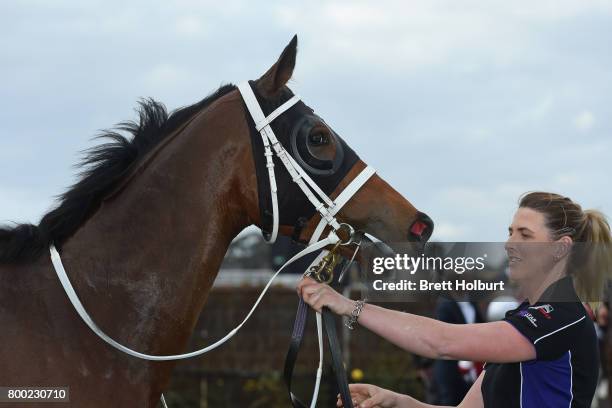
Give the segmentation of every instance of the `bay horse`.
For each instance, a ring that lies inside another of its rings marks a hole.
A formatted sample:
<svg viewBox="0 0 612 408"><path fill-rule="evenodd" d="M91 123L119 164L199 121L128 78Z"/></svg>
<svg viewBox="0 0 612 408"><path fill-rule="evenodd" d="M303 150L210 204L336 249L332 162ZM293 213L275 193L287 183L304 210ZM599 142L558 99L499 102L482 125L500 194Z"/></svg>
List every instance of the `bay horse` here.
<svg viewBox="0 0 612 408"><path fill-rule="evenodd" d="M270 227L269 195L262 144L236 85L225 85L198 103L169 113L162 104L150 99L141 101L138 122L123 122L100 136L111 140L87 151L79 180L59 197L58 206L43 216L38 225L23 224L0 227L0 386L31 387L69 387L69 407L155 407L169 382L174 362L145 361L123 354L104 343L81 320L65 295L48 255L48 247L54 242L81 302L102 330L117 341L141 352L159 355L179 353L185 349L231 240L248 225L256 225L266 232ZM366 166L333 130L302 101L271 124L280 142L295 156L324 191L333 198ZM430 220L375 173L337 215L338 219L388 242L427 241L434 226ZM320 220L281 166L277 166L280 233L306 243ZM295 65L298 39L295 35L274 64L259 79L249 82L266 115L294 95L287 86Z"/></svg>

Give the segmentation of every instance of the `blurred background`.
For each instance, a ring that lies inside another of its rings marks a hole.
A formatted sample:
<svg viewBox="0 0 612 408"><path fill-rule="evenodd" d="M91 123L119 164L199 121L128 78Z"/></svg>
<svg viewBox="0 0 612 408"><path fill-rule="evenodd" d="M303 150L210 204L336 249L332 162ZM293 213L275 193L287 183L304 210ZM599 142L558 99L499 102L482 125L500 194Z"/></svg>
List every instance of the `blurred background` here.
<svg viewBox="0 0 612 408"><path fill-rule="evenodd" d="M575 0L533 1L357 1L261 2L237 1L63 1L22 0L0 2L0 102L0 220L35 221L52 205L52 197L73 181L71 165L78 161L77 151L92 145L91 136L123 120L136 118L133 111L138 98L152 96L172 109L196 102L223 83L257 78L272 64L295 33L299 36L298 60L291 86L386 180L436 221L434 240L496 241L505 239L506 227L521 192L538 189L562 192L583 204L612 214L612 190L606 187L612 168L612 69L612 54L607 46L612 35L612 2Z"/></svg>
<svg viewBox="0 0 612 408"><path fill-rule="evenodd" d="M0 222L35 222L54 205L54 197L75 181L75 165L79 160L79 151L97 144L91 137L121 121L137 118L133 110L139 98L151 96L173 109L194 103L224 83L258 78L275 60L294 34L299 36L297 66L290 84L383 178L437 223L432 241L503 241L520 193L540 189L565 194L583 205L612 215L612 189L608 188L612 165L612 55L608 46L612 33L612 2L595 0L516 1L462 0L257 2L241 1L65 1L23 0L0 2ZM168 399L171 407L288 406L280 375L297 299L293 290L298 273L283 276L242 332L227 345L204 358L178 365ZM258 232L249 228L233 243L190 346L209 344L235 326L250 307L265 280L295 248L283 240L274 249L262 242ZM422 361L360 330L351 335L342 333L348 367L354 381L370 382L424 399L431 399L431 362ZM296 376L296 386L302 397L310 395L316 363L314 327L310 325ZM441 305L433 301L389 306L435 316ZM330 397L332 384L324 384L320 395ZM478 306L486 316L486 304ZM465 366L459 374L470 375Z"/></svg>

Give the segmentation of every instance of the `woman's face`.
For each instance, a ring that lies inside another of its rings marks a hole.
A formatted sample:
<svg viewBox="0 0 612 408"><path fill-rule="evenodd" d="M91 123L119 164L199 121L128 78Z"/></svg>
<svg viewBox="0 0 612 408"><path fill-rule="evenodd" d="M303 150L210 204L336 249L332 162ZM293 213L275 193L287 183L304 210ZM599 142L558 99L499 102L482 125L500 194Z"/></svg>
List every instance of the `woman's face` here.
<svg viewBox="0 0 612 408"><path fill-rule="evenodd" d="M505 246L509 261L509 276L511 280L519 282L543 277L554 265L554 246L552 242L550 231L546 225L544 214L529 208L519 208L514 215L512 222L508 229L509 233Z"/></svg>

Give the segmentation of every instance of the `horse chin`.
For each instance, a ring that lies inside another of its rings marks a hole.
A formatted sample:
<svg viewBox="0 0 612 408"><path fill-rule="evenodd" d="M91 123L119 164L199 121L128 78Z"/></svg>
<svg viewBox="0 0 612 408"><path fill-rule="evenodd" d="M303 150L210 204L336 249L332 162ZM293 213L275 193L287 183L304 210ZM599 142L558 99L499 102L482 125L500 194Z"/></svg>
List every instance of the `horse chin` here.
<svg viewBox="0 0 612 408"><path fill-rule="evenodd" d="M362 234L363 239L362 242L365 246L371 247L374 256L393 257L397 255L403 256L405 254L414 257L422 255L425 249L426 241L411 241L407 240L386 242L387 241L382 241L373 237L368 234Z"/></svg>

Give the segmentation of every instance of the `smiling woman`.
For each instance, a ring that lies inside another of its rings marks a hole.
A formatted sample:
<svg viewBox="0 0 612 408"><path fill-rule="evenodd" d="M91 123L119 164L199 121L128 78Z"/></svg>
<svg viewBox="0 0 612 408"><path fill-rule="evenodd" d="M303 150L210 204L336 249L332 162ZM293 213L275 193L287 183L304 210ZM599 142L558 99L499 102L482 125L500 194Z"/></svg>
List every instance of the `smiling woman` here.
<svg viewBox="0 0 612 408"><path fill-rule="evenodd" d="M478 378L460 405L464 407L516 408L523 407L590 407L598 377L598 347L593 323L581 301L600 299L603 282L611 268L612 240L609 225L601 212L590 210L583 211L579 205L568 198L552 193L534 192L523 195L510 227L506 250L510 258L510 276L519 286L525 301L517 308L508 312L502 321L476 324L451 324L407 313L389 310L370 304L357 304L324 285L306 277L298 286L298 294L317 311L325 305L340 315L357 317L360 324L402 348L421 356L438 359L486 361L485 370ZM429 406L406 395L401 395L369 384L351 384L351 394L361 407L425 407ZM588 244L589 252L582 250L584 244Z"/></svg>
<svg viewBox="0 0 612 408"><path fill-rule="evenodd" d="M520 235L522 242L558 242L558 245L544 245L530 244L531 249L537 251L548 250L553 251L548 255L558 260L567 253L567 273L573 276L577 294L585 301L596 301L601 299L604 284L611 264L610 237L610 227L603 213L595 209L584 210L576 203L569 198L556 194L541 192L533 192L524 195L521 199L515 221L509 228L510 237L514 234ZM521 280L521 265L525 260L516 246L509 245L507 248L510 260L510 271L515 280ZM548 260L540 253L531 258L536 262ZM546 264L539 267L533 266L527 270L546 270ZM572 242L581 243L572 246Z"/></svg>

